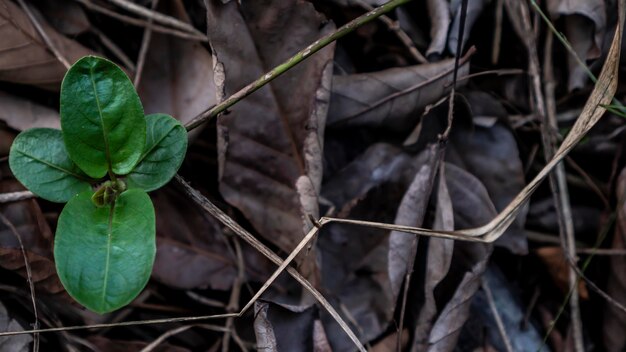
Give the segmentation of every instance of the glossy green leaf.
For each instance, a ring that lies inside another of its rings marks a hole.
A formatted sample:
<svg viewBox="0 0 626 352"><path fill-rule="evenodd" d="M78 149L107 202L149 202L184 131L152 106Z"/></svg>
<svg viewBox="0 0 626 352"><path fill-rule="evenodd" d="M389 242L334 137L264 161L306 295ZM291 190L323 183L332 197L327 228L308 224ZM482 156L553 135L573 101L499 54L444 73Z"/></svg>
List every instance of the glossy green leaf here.
<svg viewBox="0 0 626 352"><path fill-rule="evenodd" d="M128 176L126 180L129 187L137 187L149 191L157 189L161 187L171 180L184 160L187 146L187 135L186 130L182 124L177 120L170 116L165 114L153 114L146 117L147 127L147 132L146 147L139 163Z"/></svg>
<svg viewBox="0 0 626 352"><path fill-rule="evenodd" d="M146 125L141 102L130 80L122 70L110 61L98 57L88 56L76 62L68 71L63 81L61 89L61 123L65 144L71 159L86 173L93 178L104 177L109 167L116 174L128 174L138 162L144 149L146 134Z"/></svg>
<svg viewBox="0 0 626 352"><path fill-rule="evenodd" d="M18 135L11 146L9 161L10 168L17 179L26 187L40 197L53 202L66 202L78 193L90 190L91 188L88 178L70 159L65 148L61 131L47 128L35 128L23 132Z"/></svg>
<svg viewBox="0 0 626 352"><path fill-rule="evenodd" d="M101 314L115 310L128 304L136 297L145 286L149 279L154 261L156 248L155 239L155 212L149 196L139 188L124 191L110 206L98 207L91 200L92 191L80 193L69 201L59 217L54 248L54 255L59 278L69 294L80 303L89 309Z"/></svg>

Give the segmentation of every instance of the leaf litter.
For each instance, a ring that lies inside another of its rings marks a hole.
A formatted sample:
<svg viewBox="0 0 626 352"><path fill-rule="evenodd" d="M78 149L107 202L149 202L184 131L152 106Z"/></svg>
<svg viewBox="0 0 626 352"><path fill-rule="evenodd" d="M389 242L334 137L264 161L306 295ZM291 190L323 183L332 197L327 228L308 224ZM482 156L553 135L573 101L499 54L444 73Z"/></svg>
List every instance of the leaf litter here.
<svg viewBox="0 0 626 352"><path fill-rule="evenodd" d="M551 194L539 182L569 152L613 206L617 204L615 177L623 167L619 138L604 138L606 126L620 129L624 120L599 120L614 94L622 99L615 74L619 64L618 37L607 47L617 27L613 2L547 1L547 12L596 74L606 61L595 89L584 70L556 44L554 51L569 63L557 72L558 112L583 108L577 123L563 119L559 127L570 131L552 162L535 157L540 134L527 103L527 82L516 78L516 94L502 93L509 79L496 73L501 69L526 69L525 50L514 33L517 19L505 16L501 42L492 42L498 2L471 2L464 38L458 38L460 1L412 2L388 16L397 20L432 63L415 65L409 50L380 23L374 21L319 53L239 103L195 135L192 143L201 153L183 166L183 177L192 176L193 185L284 258L308 235L317 231L310 220L322 217L320 235L293 265L318 289L364 344L376 350L395 350L399 335L405 351L449 351L474 348L485 343L503 349L503 332L514 347L543 343L543 335L550 327L541 321L546 308L558 321L558 332L565 335L572 321L557 312L568 292L548 289L564 278L529 270L546 264L550 271L567 270L566 262L544 261L550 250L537 236L558 243L558 223L554 212L537 211L526 214L526 205L550 204ZM303 1L286 4L278 1L244 2L161 0L157 12L178 19L173 28L186 23L201 31L208 25L208 45L159 32L150 41L139 91L146 103L146 111L166 111L186 123L362 11L350 1L316 5ZM241 308L274 270L257 250L244 245L242 262L233 252L232 229L211 217L184 195L179 186L152 194L159 215L157 259L147 295L111 321L232 312L233 298ZM232 335L189 328L180 339L174 334L160 348L172 350L219 350L221 338L233 339L229 347L264 346L277 351L353 351L354 344L331 315L290 278L282 274L254 310L235 321ZM58 127L57 94L65 69L49 51L19 6L7 0L0 7L9 21L0 28L8 39L0 48L0 139L9 142L18 131L37 126ZM51 236L60 208L43 200L28 200L1 205L0 211L14 223L23 236L43 321L48 327L90 323L85 317L55 311L69 304L53 269ZM60 5L78 15L73 23L53 6L40 6L39 21L63 55L71 62L88 53L116 57L93 36L93 28L102 28L128 57L136 58L144 28L112 21L101 13L72 1ZM0 265L3 274L1 302L21 321L32 321L27 301L14 292L27 292L22 256L6 231L0 230ZM611 302L600 301L590 292L592 299L580 303L590 309L604 309L604 321L582 312L588 342L614 351L624 347L624 320ZM125 340L141 349L182 323L166 327L118 327L102 335L87 331L87 340L105 350ZM594 259L586 274L622 304L620 255L605 261ZM445 125L454 56L459 39L463 45L452 133L445 145L437 139ZM607 218L610 210L588 200L589 188L578 182L578 172L567 168L573 209L589 208ZM0 150L0 182L3 193L19 191L6 163L7 148ZM602 224L594 221L576 231L577 239L592 248ZM620 209L616 226L602 246L620 250ZM483 286L490 285L504 330L495 322ZM416 144L402 145L409 132L421 129ZM52 338L41 342L53 350L63 339ZM489 56L496 45L501 53L495 66ZM353 69L347 75L336 62L348 62ZM197 10L207 11L208 22L198 21ZM528 123L512 125L513 117L522 115ZM136 14L112 8L127 17ZM18 349L29 342L11 342ZM529 324L531 330L519 329L519 324ZM466 77L492 69L483 76ZM556 351L564 345L547 345ZM235 279L243 271L243 283ZM149 9L150 2L137 2Z"/></svg>

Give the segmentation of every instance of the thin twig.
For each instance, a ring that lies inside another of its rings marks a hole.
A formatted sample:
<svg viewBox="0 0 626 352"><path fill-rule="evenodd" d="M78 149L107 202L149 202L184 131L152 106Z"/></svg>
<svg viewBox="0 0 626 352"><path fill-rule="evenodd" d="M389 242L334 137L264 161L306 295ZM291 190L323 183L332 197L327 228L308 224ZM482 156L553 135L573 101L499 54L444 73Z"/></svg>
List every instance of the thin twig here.
<svg viewBox="0 0 626 352"><path fill-rule="evenodd" d="M491 290L487 282L483 279L481 282L481 286L484 292L491 311L493 315L495 321L499 332L503 341L507 352L514 352L510 339L507 333L501 317L497 309L493 295Z"/></svg>
<svg viewBox="0 0 626 352"><path fill-rule="evenodd" d="M71 66L69 62L62 54L51 40L43 28L26 3L22 0L17 0L20 6L26 14L36 30L48 48L50 50L60 63L64 65L67 70Z"/></svg>
<svg viewBox="0 0 626 352"><path fill-rule="evenodd" d="M131 25L142 27L148 27L148 21L120 14L107 8L94 3L89 0L73 0L82 4L86 7L90 9ZM152 30L156 32L167 34L189 40L208 42L208 38L203 34L191 34L185 31L181 31L154 24Z"/></svg>
<svg viewBox="0 0 626 352"><path fill-rule="evenodd" d="M185 31L199 35L204 35L191 25L177 19L146 8L126 0L109 0L110 2L115 4L128 11L144 17L148 19L152 19L154 22L169 26L180 30Z"/></svg>
<svg viewBox="0 0 626 352"><path fill-rule="evenodd" d="M412 40L405 31L402 30L398 21L396 21L385 15L379 16L379 20L385 24L389 30L393 32L406 48L409 52L415 61L419 63L428 63L428 61L419 51ZM353 0L355 3L367 11L371 11L375 8L362 0Z"/></svg>
<svg viewBox="0 0 626 352"><path fill-rule="evenodd" d="M449 134L451 130L453 121L454 113L454 100L456 92L456 86L460 61L460 57L463 46L463 40L466 18L467 14L468 0L462 0L460 18L458 38L455 58L454 63L453 77L452 84L452 88L450 93L448 110L447 121L447 126L440 138L443 141L447 141Z"/></svg>
<svg viewBox="0 0 626 352"><path fill-rule="evenodd" d="M138 56L136 68L133 83L136 88L139 87L139 83L140 83L146 56L148 51L152 35L153 22L153 18L148 18L148 24L145 29L144 32L140 49ZM152 0L152 4L151 9L155 10L158 4L158 0Z"/></svg>
<svg viewBox="0 0 626 352"><path fill-rule="evenodd" d="M237 238L233 238L233 242L235 249L238 271L233 284L229 302L226 308L226 312L235 312L239 310L239 303L241 288L245 280L245 264L239 242ZM227 331L224 332L222 347L222 352L228 352L229 350L231 335L236 335L234 328L234 318L228 318L225 326Z"/></svg>
<svg viewBox="0 0 626 352"><path fill-rule="evenodd" d="M33 192L27 191L17 191L19 192L0 193L0 204L14 202L29 199L34 198L37 196L32 193Z"/></svg>
<svg viewBox="0 0 626 352"><path fill-rule="evenodd" d="M25 267L27 275L27 281L29 285L31 300L33 309L34 319L35 320L33 326L35 330L39 328L39 320L37 306L36 304L35 291L30 264L22 241L21 236L18 231L10 220L0 213L0 219L9 229L11 231L18 241L23 258ZM39 352L39 333L33 333L33 352Z"/></svg>
<svg viewBox="0 0 626 352"><path fill-rule="evenodd" d="M412 0L392 0L357 18L344 25L335 31L319 39L287 60L237 92L217 105L209 109L195 117L189 122L185 126L188 131L192 130L207 121L215 117L241 100L270 82L329 44L341 38L350 33L359 27L394 9Z"/></svg>
<svg viewBox="0 0 626 352"><path fill-rule="evenodd" d="M99 38L101 43L112 53L116 56L125 67L131 71L135 71L136 67L132 61L112 40L96 27L93 25L91 25L89 30Z"/></svg>
<svg viewBox="0 0 626 352"><path fill-rule="evenodd" d="M497 65L500 53L501 39L502 31L503 9L503 0L497 0L495 8L495 24L493 40L492 51L491 63L494 65Z"/></svg>

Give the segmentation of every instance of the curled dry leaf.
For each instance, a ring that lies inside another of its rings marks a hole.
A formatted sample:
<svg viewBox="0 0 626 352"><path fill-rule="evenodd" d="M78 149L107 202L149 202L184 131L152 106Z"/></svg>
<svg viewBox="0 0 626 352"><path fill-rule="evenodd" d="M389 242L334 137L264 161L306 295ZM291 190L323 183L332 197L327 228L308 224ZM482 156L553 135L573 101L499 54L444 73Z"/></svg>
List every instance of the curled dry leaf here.
<svg viewBox="0 0 626 352"><path fill-rule="evenodd" d="M430 28L430 32L431 42L426 52L427 56L430 57L441 55L445 50L446 46L448 31L451 21L451 15L449 7L449 3L445 0L427 0L427 5L430 21L431 19Z"/></svg>
<svg viewBox="0 0 626 352"><path fill-rule="evenodd" d="M9 352L26 352L30 350L30 344L33 339L30 335L25 334L21 335L0 337L0 351ZM4 305L0 301L0 332L17 331L23 331L24 329L15 319L11 319Z"/></svg>
<svg viewBox="0 0 626 352"><path fill-rule="evenodd" d="M318 310L316 306L294 306L266 301L260 300L255 303L255 313L254 328L257 341L257 350L277 352L284 351L297 352L322 351L314 348L320 346L319 343L323 338L323 329L315 328L316 323L319 324L319 320L317 320ZM317 332L317 336L318 346L315 346L316 337L314 332Z"/></svg>
<svg viewBox="0 0 626 352"><path fill-rule="evenodd" d="M557 19L562 16L565 16L565 34L573 49L581 60L585 60L598 58L601 54L601 50L606 26L606 8L604 0L548 0L547 5L548 11L553 19ZM583 88L588 79L586 68L581 66L575 58L571 55L567 55L568 69L569 73L568 82L568 89L571 91L575 89Z"/></svg>
<svg viewBox="0 0 626 352"><path fill-rule="evenodd" d="M49 90L58 91L66 69L49 50L30 20L23 10L11 1L7 0L0 0L0 46L0 81L6 81L16 83L32 85ZM65 37L48 25L42 18L40 22L50 39L65 58L72 63L84 56L92 54L92 51Z"/></svg>
<svg viewBox="0 0 626 352"><path fill-rule="evenodd" d="M146 114L153 113L166 113L178 119L184 124L217 102L217 95L213 72L213 63L210 53L197 41L182 40L173 36L159 33L153 33L146 57L145 66L140 83L137 89L143 103ZM187 23L191 22L181 0L161 1L159 9L162 12Z"/></svg>
<svg viewBox="0 0 626 352"><path fill-rule="evenodd" d="M317 218L317 198L322 178L322 144L334 46L330 45L240 102L218 121L218 149L220 164L220 192L228 202L240 210L259 233L285 251L293 249L311 226L306 212ZM206 0L208 12L208 32L215 59L214 66L224 73L224 91L226 95L232 94L305 47L333 29L333 25L328 22L307 2L287 2L272 0L223 4L217 0ZM302 266L306 277L315 271L313 262ZM314 261L315 253L307 257Z"/></svg>
<svg viewBox="0 0 626 352"><path fill-rule="evenodd" d="M421 226L423 222L438 167L440 154L436 144L424 151L424 160L403 197L396 213L394 223L398 225L413 226ZM402 299L401 290L407 271L411 270L414 262L418 243L418 237L410 234L394 231L392 231L389 236L388 269L390 283L393 296L397 299Z"/></svg>
<svg viewBox="0 0 626 352"><path fill-rule="evenodd" d="M419 117L418 112L429 104L434 103L449 92L454 68L454 59L448 59L437 63L387 69L382 71L333 77L332 93L328 115L328 121L329 127L382 127L399 131L403 131L414 126ZM464 58L458 72L460 78L469 72L468 59ZM459 81L460 86L466 81Z"/></svg>
<svg viewBox="0 0 626 352"><path fill-rule="evenodd" d="M38 104L26 99L14 96L0 91L0 105L2 108L0 111L0 121L4 121L8 126L19 131L22 131L30 128L39 127L60 129L60 118L58 112L45 106Z"/></svg>
<svg viewBox="0 0 626 352"><path fill-rule="evenodd" d="M618 351L623 350L626 346L626 336L624 332L626 329L626 314L612 306L611 304L607 304L604 309L604 315L603 336L605 347L607 351ZM612 256L610 260L610 269L609 276L607 280L607 293L612 297L622 304L626 304L626 257L622 256ZM626 249L626 203L624 203L626 192L626 169L623 169L618 178L616 194L619 202L617 212L617 224L613 240L612 249Z"/></svg>

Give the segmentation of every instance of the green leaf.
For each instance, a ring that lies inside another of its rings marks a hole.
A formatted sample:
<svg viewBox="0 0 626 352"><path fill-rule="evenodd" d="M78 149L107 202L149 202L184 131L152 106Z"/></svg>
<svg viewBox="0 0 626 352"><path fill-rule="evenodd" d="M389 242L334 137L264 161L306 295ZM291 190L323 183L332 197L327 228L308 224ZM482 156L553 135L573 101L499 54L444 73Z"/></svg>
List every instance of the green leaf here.
<svg viewBox="0 0 626 352"><path fill-rule="evenodd" d="M47 128L35 128L23 132L18 135L11 146L9 160L10 168L17 179L26 187L40 197L53 202L66 202L80 192L92 190L87 177L72 161L67 154L61 131Z"/></svg>
<svg viewBox="0 0 626 352"><path fill-rule="evenodd" d="M128 304L138 295L148 282L154 261L156 248L155 239L155 212L149 196L143 190L134 189L123 192L110 206L96 207L91 200L91 192L80 193L69 201L59 217L54 247L54 254L58 275L67 292L80 303L89 309L101 314L115 310Z"/></svg>
<svg viewBox="0 0 626 352"><path fill-rule="evenodd" d="M61 86L61 123L65 144L70 157L85 173L94 178L101 178L110 170L116 174L128 174L138 161L144 148L146 136L146 125L141 102L131 82L124 72L112 62L98 57L88 56L78 60L68 71Z"/></svg>
<svg viewBox="0 0 626 352"><path fill-rule="evenodd" d="M147 135L146 146L139 163L127 177L126 181L129 187L137 187L149 191L157 189L168 183L178 170L184 159L187 146L187 135L186 130L182 124L177 120L170 116L165 114L153 114L146 117L147 125Z"/></svg>

